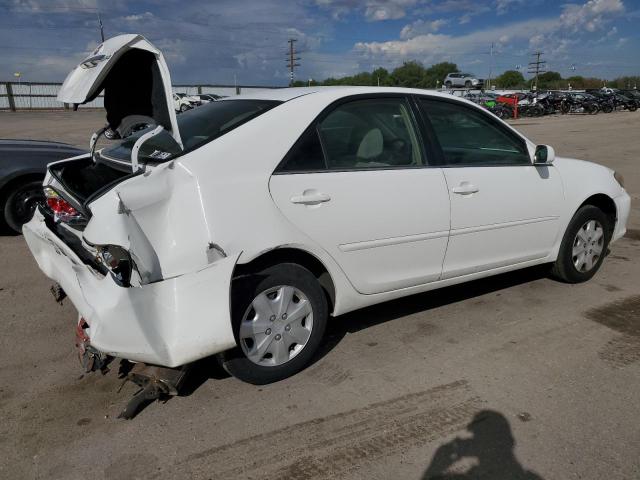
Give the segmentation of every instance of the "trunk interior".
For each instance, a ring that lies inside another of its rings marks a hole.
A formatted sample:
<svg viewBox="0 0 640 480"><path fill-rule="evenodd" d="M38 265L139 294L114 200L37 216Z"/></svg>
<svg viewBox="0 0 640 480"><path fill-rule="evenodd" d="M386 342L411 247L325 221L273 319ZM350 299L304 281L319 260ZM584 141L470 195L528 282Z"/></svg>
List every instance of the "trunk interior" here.
<svg viewBox="0 0 640 480"><path fill-rule="evenodd" d="M105 163L100 162L96 163L90 158L83 158L59 163L48 167L51 173L64 187L74 198L77 202L86 207L87 202L100 193L132 175L131 171L125 171L114 168Z"/></svg>

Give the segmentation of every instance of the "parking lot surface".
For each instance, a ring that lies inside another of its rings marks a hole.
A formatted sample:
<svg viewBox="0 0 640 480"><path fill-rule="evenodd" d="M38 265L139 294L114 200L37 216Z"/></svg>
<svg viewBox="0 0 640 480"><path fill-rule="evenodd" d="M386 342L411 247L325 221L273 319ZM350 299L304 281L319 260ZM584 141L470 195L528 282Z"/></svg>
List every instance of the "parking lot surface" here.
<svg viewBox="0 0 640 480"><path fill-rule="evenodd" d="M149 407L131 422L115 419L137 387L129 383L120 388L115 362L110 373L82 375L73 345L76 314L69 301L57 306L48 290L51 283L40 273L21 236L0 235L0 478L126 479L141 478L427 479L450 472L468 473L454 478L640 479L640 223L640 112L591 116L574 115L512 121L513 125L536 142L554 145L558 155L587 159L614 168L624 175L633 202L628 235L613 246L600 272L588 284L566 285L547 278L545 269L528 269L379 305L332 320L324 347L313 365L298 375L276 384L258 387L227 377L211 362L198 365L183 395ZM60 140L86 147L91 133L104 123L103 111L0 113L0 137Z"/></svg>

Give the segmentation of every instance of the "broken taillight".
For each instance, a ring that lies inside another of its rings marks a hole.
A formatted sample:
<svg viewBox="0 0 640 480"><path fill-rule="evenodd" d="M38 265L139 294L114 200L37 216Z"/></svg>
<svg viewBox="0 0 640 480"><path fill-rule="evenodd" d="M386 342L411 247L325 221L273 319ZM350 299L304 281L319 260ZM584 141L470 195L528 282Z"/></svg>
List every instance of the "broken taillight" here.
<svg viewBox="0 0 640 480"><path fill-rule="evenodd" d="M61 197L56 191L49 187L45 187L44 192L46 200L46 204L53 213L56 220L67 222L74 220L81 219L82 215L68 202Z"/></svg>

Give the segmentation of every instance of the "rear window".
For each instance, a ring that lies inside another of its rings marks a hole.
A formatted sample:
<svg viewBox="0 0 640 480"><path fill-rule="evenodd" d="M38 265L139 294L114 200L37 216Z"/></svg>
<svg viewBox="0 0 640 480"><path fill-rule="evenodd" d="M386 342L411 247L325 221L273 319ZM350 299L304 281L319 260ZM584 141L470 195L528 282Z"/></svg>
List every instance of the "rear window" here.
<svg viewBox="0 0 640 480"><path fill-rule="evenodd" d="M138 156L139 160L148 161L164 161L196 148L224 134L253 119L281 103L276 101L258 100L228 100L209 103L178 115L177 120L179 130L185 151L180 150L170 133L164 131L146 141L140 149ZM117 144L106 148L101 152L104 156L120 160L130 161L132 149L136 141L155 126L136 132Z"/></svg>

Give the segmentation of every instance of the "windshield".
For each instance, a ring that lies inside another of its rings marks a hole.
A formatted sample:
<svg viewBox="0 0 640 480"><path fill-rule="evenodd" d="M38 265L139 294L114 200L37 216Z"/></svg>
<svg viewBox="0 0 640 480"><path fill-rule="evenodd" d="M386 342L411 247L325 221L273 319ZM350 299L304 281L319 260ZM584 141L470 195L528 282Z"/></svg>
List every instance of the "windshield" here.
<svg viewBox="0 0 640 480"><path fill-rule="evenodd" d="M149 161L164 161L196 148L222 135L260 115L279 104L281 102L261 100L225 100L209 103L192 110L180 114L177 119L178 128L184 147L183 152L168 131L164 131L146 141L139 150L139 159ZM156 127L154 126L136 132L116 145L107 147L100 153L103 156L121 160L130 161L132 149L136 141L145 133Z"/></svg>

